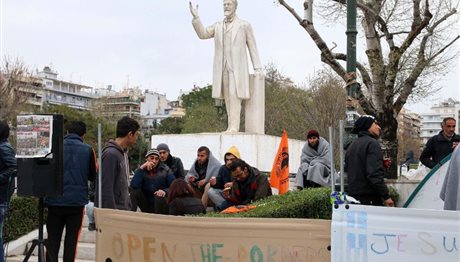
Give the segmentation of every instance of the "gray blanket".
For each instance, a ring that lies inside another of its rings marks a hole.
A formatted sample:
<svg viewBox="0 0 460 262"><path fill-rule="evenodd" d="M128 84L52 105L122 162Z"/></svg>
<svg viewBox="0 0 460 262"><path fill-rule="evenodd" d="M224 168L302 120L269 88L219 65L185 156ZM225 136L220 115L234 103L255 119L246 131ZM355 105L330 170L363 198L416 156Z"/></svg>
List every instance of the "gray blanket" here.
<svg viewBox="0 0 460 262"><path fill-rule="evenodd" d="M208 157L208 162L205 180L206 180L206 184L212 176L217 176L219 169L222 165L213 155L211 151ZM198 174L195 169L195 166L196 160L192 165L187 174L185 178L185 181L189 182L189 176L194 176L195 178L199 178Z"/></svg>
<svg viewBox="0 0 460 262"><path fill-rule="evenodd" d="M450 162L443 184L440 194L440 198L444 201L444 210L460 210L460 166L460 146L457 146L452 154Z"/></svg>
<svg viewBox="0 0 460 262"><path fill-rule="evenodd" d="M319 149L315 150L306 143L305 144L302 150L301 158L301 162L300 166L296 175L296 186L304 188L303 178L305 175L307 180L312 181L323 186L329 186L331 177L330 175L331 171L330 161L329 144L324 138L320 137L318 148Z"/></svg>

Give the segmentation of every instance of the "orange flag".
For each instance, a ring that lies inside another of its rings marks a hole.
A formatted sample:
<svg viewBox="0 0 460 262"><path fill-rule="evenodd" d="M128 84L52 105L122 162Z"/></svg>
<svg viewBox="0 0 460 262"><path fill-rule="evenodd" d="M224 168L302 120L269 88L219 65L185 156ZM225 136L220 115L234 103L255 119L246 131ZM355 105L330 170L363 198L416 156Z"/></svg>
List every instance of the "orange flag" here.
<svg viewBox="0 0 460 262"><path fill-rule="evenodd" d="M288 192L289 188L289 169L288 138L287 134L285 130L283 130L281 141L276 155L274 161L271 172L270 177L270 184L272 188L278 189L280 195Z"/></svg>

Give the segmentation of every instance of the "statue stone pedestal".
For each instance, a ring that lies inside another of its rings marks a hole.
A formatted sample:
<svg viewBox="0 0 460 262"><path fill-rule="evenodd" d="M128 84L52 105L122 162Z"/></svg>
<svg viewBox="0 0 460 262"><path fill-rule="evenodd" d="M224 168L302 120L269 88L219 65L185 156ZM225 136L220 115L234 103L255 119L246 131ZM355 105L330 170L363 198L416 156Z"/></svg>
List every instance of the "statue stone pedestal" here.
<svg viewBox="0 0 460 262"><path fill-rule="evenodd" d="M281 137L250 133L210 133L188 134L175 134L153 135L151 138L151 146L155 147L160 143L164 143L168 144L172 155L181 158L186 170L190 169L196 159L197 149L201 146L207 146L215 157L223 164L223 158L226 151L233 145L237 147L241 154L241 158L250 165L255 167L264 172L271 172L274 159L278 149ZM288 145L289 147L289 173L296 173L300 164L300 158L302 149L306 141L289 139Z"/></svg>
<svg viewBox="0 0 460 262"><path fill-rule="evenodd" d="M265 120L265 83L264 76L260 76L250 75L250 84L249 88L250 94L250 99L245 101L245 132L250 133L260 134L264 134Z"/></svg>

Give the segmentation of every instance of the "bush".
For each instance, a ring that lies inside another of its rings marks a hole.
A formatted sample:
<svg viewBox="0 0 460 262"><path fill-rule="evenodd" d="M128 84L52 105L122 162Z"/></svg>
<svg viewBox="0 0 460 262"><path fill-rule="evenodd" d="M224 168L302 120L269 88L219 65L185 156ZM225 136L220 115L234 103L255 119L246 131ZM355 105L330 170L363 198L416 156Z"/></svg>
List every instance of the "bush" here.
<svg viewBox="0 0 460 262"><path fill-rule="evenodd" d="M271 218L298 218L321 219L331 219L332 215L332 208L329 196L331 192L329 188L312 188L299 191L292 191L282 195L271 196L253 203L257 208L248 211L235 214L231 214L209 213L204 216L208 217L248 217Z"/></svg>
<svg viewBox="0 0 460 262"><path fill-rule="evenodd" d="M28 233L38 228L38 198L32 197L19 197L14 194L10 202L9 211L5 220L4 229L4 242L8 242Z"/></svg>

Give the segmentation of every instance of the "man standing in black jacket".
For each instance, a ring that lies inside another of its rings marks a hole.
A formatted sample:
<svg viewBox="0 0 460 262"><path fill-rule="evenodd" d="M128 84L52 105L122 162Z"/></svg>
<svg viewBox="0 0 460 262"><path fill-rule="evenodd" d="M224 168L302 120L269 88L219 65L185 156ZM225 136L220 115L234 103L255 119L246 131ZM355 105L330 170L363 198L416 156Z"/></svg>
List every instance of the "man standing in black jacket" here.
<svg viewBox="0 0 460 262"><path fill-rule="evenodd" d="M447 117L442 120L441 126L442 130L436 135L430 138L421 154L420 159L423 165L431 169L437 165L440 161L448 155L453 152L454 148L459 144L460 138L459 134L455 134L456 120L451 117Z"/></svg>
<svg viewBox="0 0 460 262"><path fill-rule="evenodd" d="M379 143L377 139L380 135L381 128L373 116L363 115L355 122L352 133L358 134L358 138L351 144L347 150L345 160L345 170L348 176L348 194L359 201L362 205L387 206L394 206L394 201L390 198L388 189L384 182L384 175L383 154Z"/></svg>

